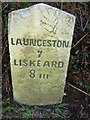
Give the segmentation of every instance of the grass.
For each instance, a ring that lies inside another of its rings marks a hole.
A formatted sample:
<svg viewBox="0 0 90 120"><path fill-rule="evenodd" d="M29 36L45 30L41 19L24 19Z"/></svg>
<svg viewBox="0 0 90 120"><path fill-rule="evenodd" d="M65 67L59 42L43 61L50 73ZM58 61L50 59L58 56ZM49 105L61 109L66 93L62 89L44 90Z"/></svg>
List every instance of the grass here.
<svg viewBox="0 0 90 120"><path fill-rule="evenodd" d="M58 118L58 117L62 119L63 120L65 119L67 114L65 114L65 110L68 110L69 104L63 103L58 104L51 106L50 105L44 106L29 106L21 104L18 104L14 102L11 103L10 100L10 98L6 98L8 99L4 99L2 103L3 108L2 111L3 117L9 115L7 114L11 114L12 115L8 117L13 118L19 118L24 119L33 118L37 118L41 116L41 118L50 118L48 117L53 118Z"/></svg>

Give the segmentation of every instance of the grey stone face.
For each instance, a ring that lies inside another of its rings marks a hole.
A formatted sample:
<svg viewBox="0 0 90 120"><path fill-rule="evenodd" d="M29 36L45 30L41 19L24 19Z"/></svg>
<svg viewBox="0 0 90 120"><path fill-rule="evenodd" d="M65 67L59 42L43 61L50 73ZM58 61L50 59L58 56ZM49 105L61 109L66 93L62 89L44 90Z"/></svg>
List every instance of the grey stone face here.
<svg viewBox="0 0 90 120"><path fill-rule="evenodd" d="M14 98L17 102L22 103L29 105L42 105L58 103L62 102L62 100L64 93L65 81L66 79L69 60L70 52L72 41L73 34L75 21L75 16L58 9L45 4L40 3L42 4L37 4L28 8L17 10L10 13L9 12L8 27L8 33L9 49L10 53L11 71L12 76L13 92Z"/></svg>

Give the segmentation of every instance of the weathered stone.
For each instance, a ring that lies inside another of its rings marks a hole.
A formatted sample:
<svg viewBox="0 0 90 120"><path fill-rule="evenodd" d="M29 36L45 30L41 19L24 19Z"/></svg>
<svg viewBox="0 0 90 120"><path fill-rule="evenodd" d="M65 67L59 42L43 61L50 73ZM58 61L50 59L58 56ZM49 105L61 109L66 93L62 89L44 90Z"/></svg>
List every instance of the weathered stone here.
<svg viewBox="0 0 90 120"><path fill-rule="evenodd" d="M12 77L13 91L14 99L19 102L22 103L30 105L37 105L52 104L61 102L64 94L65 80L66 80L68 65L72 40L73 33L75 21L75 17L72 15L63 11L45 4L40 3L28 8L23 9L14 11L12 11L9 15L8 33L9 45L10 54L11 70Z"/></svg>

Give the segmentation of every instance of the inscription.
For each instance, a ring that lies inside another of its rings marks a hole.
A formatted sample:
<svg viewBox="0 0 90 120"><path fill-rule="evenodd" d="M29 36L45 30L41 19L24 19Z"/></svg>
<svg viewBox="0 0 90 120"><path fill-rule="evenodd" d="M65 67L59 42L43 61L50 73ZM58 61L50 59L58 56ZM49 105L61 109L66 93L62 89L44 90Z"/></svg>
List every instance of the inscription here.
<svg viewBox="0 0 90 120"><path fill-rule="evenodd" d="M51 61L47 60L43 61L41 59L37 60L19 59L20 60L14 59L13 61L13 65L17 66L18 67L27 67L29 66L33 68L37 67L40 68L40 67L43 68L63 68L64 66L64 62L62 61L58 61L54 60L53 62L53 60ZM15 43L12 37L11 39L11 44L14 45L25 45L36 46L34 47L39 46L41 46L48 47L46 46L51 47L59 47L63 46L61 47L67 47L65 48L69 47L69 43L68 41L52 40L45 40L37 39L39 40L31 39L17 39ZM29 73L29 77L33 79L37 77L37 78L42 79L49 79L49 75L48 73L46 74L39 73L39 75L37 75L37 72L33 69L31 69ZM42 58L41 57L43 53L43 51L41 50L37 50L37 54L38 58Z"/></svg>
<svg viewBox="0 0 90 120"><path fill-rule="evenodd" d="M30 76L30 78L33 78L33 79L37 77L41 79L48 79L49 78L49 75L48 74L39 74L38 76L35 70L33 69L30 70L30 73L29 76ZM37 76L36 75L37 75Z"/></svg>
<svg viewBox="0 0 90 120"><path fill-rule="evenodd" d="M38 49L38 57L41 57L42 51L39 51Z"/></svg>
<svg viewBox="0 0 90 120"><path fill-rule="evenodd" d="M14 40L15 39L11 38L11 45L20 45L31 46L35 46L42 47L40 46L45 47L59 47L57 48L64 47L62 48L66 47L65 48L69 47L69 41L61 40L46 40L36 39L38 40L34 39L24 39L26 38Z"/></svg>
<svg viewBox="0 0 90 120"><path fill-rule="evenodd" d="M64 66L64 62L62 61L47 61L43 62L40 60L20 60L22 59L18 60L14 59L13 62L14 65L17 66L23 66L27 67L25 66L36 67L45 67L58 68L62 68Z"/></svg>
<svg viewBox="0 0 90 120"><path fill-rule="evenodd" d="M47 74L41 74L40 73L39 78L48 79L49 77L49 75Z"/></svg>
<svg viewBox="0 0 90 120"><path fill-rule="evenodd" d="M33 70L30 70L30 76L31 78L35 78L35 70L31 69Z"/></svg>

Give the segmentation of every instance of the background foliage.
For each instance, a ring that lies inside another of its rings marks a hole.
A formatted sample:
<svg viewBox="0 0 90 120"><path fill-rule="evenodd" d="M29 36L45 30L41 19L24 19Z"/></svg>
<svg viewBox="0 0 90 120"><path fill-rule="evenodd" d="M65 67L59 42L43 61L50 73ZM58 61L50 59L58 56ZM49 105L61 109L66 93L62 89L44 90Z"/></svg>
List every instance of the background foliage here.
<svg viewBox="0 0 90 120"><path fill-rule="evenodd" d="M3 25L2 23L3 31L3 41L2 39L3 49L2 56L3 58L2 63L3 72L2 70L3 83L2 81L3 88L2 86L3 99L3 103L2 101L3 107L2 111L3 113L3 119L6 118L49 118L49 119L53 118L57 118L70 120L85 119L89 119L90 117L90 111L89 113L90 105L90 6L89 2L87 3L63 3L57 2L53 3L45 3L55 7L56 7L72 14L76 16L76 22L74 34L70 60L68 71L67 79L66 81L65 94L63 99L63 103L54 105L40 106L28 106L19 104L14 101L13 102L12 83L10 68L10 62L8 46L8 13L14 10L15 10L28 7L38 3L24 2L21 3L17 2L10 2L8 3L3 3L2 8L2 13Z"/></svg>

